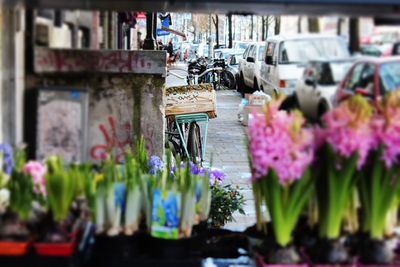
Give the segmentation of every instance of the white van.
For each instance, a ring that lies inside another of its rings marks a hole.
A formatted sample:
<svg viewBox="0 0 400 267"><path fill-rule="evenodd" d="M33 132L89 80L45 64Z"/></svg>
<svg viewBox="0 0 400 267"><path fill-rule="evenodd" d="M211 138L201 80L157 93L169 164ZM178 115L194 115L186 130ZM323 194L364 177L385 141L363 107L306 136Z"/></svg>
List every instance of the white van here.
<svg viewBox="0 0 400 267"><path fill-rule="evenodd" d="M292 94L295 89L297 81L301 78L307 62L311 60L326 59L347 59L350 55L343 38L334 35L312 34L299 34L297 35L278 35L268 38L266 42L266 47L264 55L264 59L261 64L261 84L260 89L272 96L274 94Z"/></svg>

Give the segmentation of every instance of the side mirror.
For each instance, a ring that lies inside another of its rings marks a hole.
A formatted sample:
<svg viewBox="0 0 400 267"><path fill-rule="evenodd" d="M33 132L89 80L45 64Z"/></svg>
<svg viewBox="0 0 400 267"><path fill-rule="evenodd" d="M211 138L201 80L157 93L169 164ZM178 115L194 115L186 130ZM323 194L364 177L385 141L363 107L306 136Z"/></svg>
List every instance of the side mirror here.
<svg viewBox="0 0 400 267"><path fill-rule="evenodd" d="M252 57L247 57L247 62L251 63L255 63L255 59Z"/></svg>
<svg viewBox="0 0 400 267"><path fill-rule="evenodd" d="M305 79L305 83L307 86L311 86L315 88L317 84L316 80L310 77L309 77Z"/></svg>
<svg viewBox="0 0 400 267"><path fill-rule="evenodd" d="M372 95L368 89L362 88L357 88L355 92L358 94L359 94L366 97L372 97Z"/></svg>

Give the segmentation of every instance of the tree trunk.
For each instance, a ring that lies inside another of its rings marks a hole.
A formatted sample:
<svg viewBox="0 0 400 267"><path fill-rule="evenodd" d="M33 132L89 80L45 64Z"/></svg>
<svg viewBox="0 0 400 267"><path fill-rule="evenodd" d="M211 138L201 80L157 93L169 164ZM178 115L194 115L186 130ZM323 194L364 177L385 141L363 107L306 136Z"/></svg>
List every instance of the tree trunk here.
<svg viewBox="0 0 400 267"><path fill-rule="evenodd" d="M216 31L216 43L215 48L217 48L218 50L219 46L219 19L218 15L215 15L215 19L213 16L212 18Z"/></svg>
<svg viewBox="0 0 400 267"><path fill-rule="evenodd" d="M280 16L276 16L275 19L275 35L278 35L279 34L281 29L280 30L281 26L281 20Z"/></svg>
<svg viewBox="0 0 400 267"><path fill-rule="evenodd" d="M297 32L300 33L302 32L302 26L301 28L302 24L301 21L302 23L302 17L300 16L299 15L297 25L298 29Z"/></svg>
<svg viewBox="0 0 400 267"><path fill-rule="evenodd" d="M318 33L320 32L320 28L319 19L315 17L309 17L308 20L308 29L310 33Z"/></svg>
<svg viewBox="0 0 400 267"><path fill-rule="evenodd" d="M359 52L360 50L360 45L359 38L360 40L359 23L359 19L357 18L350 18L349 27L349 39L350 37L349 44L349 49L351 53Z"/></svg>
<svg viewBox="0 0 400 267"><path fill-rule="evenodd" d="M232 26L232 14L230 14L232 13L228 14L228 47L231 48L233 47L233 43Z"/></svg>
<svg viewBox="0 0 400 267"><path fill-rule="evenodd" d="M251 26L250 30L251 28L249 38L251 40L253 40L253 36L254 26L253 15L251 15Z"/></svg>
<svg viewBox="0 0 400 267"><path fill-rule="evenodd" d="M261 20L262 18L262 35L261 37L262 41L265 41L266 37L265 39L265 16L262 16Z"/></svg>
<svg viewBox="0 0 400 267"><path fill-rule="evenodd" d="M337 34L338 36L342 35L342 24L344 20L343 18L338 18L337 25Z"/></svg>

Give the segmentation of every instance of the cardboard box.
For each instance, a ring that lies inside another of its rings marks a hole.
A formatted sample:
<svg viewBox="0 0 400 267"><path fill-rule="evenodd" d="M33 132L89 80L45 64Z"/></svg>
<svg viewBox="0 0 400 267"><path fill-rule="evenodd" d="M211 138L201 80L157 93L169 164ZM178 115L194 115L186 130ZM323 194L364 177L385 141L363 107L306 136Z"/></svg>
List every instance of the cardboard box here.
<svg viewBox="0 0 400 267"><path fill-rule="evenodd" d="M252 113L263 113L264 106L262 105L248 105L244 107L244 110L242 123L244 126L248 126L250 119L251 121Z"/></svg>
<svg viewBox="0 0 400 267"><path fill-rule="evenodd" d="M257 93L257 92L253 94L245 94L245 98L248 100L250 105L264 105L270 101L271 99L271 97L265 94Z"/></svg>

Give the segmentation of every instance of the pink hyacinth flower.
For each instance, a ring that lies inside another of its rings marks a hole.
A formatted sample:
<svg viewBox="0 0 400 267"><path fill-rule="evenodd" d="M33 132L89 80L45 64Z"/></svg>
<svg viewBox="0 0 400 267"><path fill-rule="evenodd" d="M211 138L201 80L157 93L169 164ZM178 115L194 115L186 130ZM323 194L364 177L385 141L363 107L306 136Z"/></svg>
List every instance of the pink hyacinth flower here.
<svg viewBox="0 0 400 267"><path fill-rule="evenodd" d="M34 183L34 189L35 193L44 195L45 196L47 195L46 186L46 181L45 177L47 170L46 172L46 168L41 162L35 161L30 161L25 164L25 165L23 169L24 172L31 175L33 179Z"/></svg>
<svg viewBox="0 0 400 267"><path fill-rule="evenodd" d="M267 106L264 114L254 114L249 126L249 147L252 158L253 168L253 179L261 179L267 175L272 168L276 172L282 184L286 184L301 178L304 172L313 160L313 138L311 129L303 128L304 120L301 114L295 112L291 113L279 110L279 102L272 103Z"/></svg>

